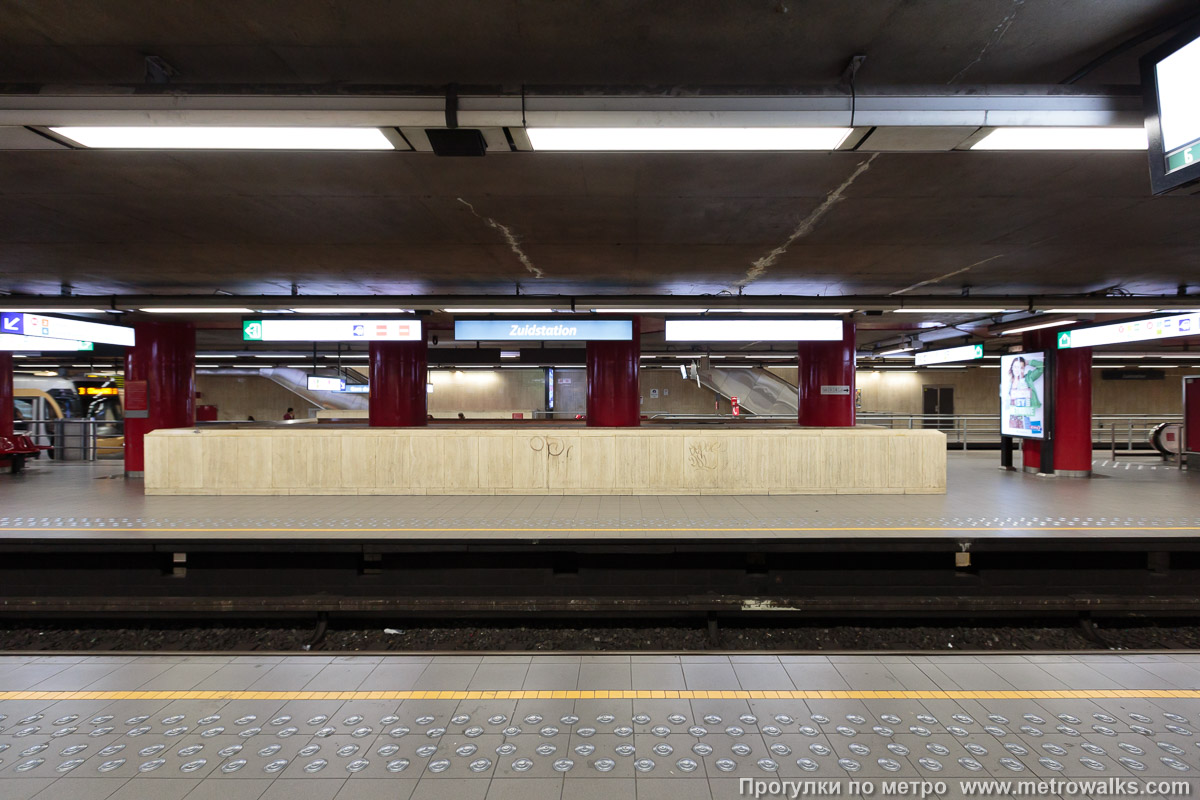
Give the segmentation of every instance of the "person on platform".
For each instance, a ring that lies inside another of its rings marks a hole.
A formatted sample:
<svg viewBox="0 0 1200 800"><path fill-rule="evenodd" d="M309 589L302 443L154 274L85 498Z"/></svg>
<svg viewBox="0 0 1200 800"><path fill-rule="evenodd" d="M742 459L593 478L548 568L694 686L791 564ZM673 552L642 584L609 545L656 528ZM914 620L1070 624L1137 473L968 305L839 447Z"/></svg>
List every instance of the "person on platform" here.
<svg viewBox="0 0 1200 800"><path fill-rule="evenodd" d="M295 419L294 411L292 407L288 407L283 417L283 420L287 421Z"/></svg>
<svg viewBox="0 0 1200 800"><path fill-rule="evenodd" d="M459 420L466 420L465 415L463 412L459 412L457 416Z"/></svg>

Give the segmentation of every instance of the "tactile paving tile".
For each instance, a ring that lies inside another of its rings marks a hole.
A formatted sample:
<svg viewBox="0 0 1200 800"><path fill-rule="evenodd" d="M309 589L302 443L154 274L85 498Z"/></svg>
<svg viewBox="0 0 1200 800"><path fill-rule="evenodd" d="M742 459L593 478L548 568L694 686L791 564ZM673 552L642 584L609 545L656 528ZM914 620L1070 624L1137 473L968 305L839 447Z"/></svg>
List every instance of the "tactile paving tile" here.
<svg viewBox="0 0 1200 800"><path fill-rule="evenodd" d="M384 711L375 703L304 701L306 713L250 713L236 700L204 715L123 705L124 713L38 712L10 716L0 703L0 776L50 777L111 774L132 777L169 773L200 777L216 773L254 777L327 777L331 773L490 775L495 778L554 773L583 778L613 771L656 777L814 775L831 777L903 775L921 777L1100 775L1135 777L1200 776L1200 732L1195 708L1187 715L1159 710L1107 712L1096 699L1056 716L1033 702L999 711L956 709L938 718L917 702L854 701L834 712L793 701L758 701L753 704L695 700L653 700L655 711L604 709L604 701L546 703L545 709L524 702L516 713L513 701L477 702L470 713L437 700L414 703L427 709Z"/></svg>
<svg viewBox="0 0 1200 800"><path fill-rule="evenodd" d="M495 528L501 530L540 528L591 530L618 529L690 529L694 524L689 520L672 517L643 517L631 516L582 519L550 517L527 517L333 518L308 517L286 518L242 518L184 517L158 518L78 517L12 517L0 517L0 528L45 528L190 530L283 529L346 531L361 530L407 530ZM823 530L834 528L879 529L911 527L937 529L979 528L983 529L1079 527L1159 528L1200 526L1200 517L1084 516L947 516L925 517L750 517L733 518L705 517L701 528L709 530L790 530L808 528Z"/></svg>

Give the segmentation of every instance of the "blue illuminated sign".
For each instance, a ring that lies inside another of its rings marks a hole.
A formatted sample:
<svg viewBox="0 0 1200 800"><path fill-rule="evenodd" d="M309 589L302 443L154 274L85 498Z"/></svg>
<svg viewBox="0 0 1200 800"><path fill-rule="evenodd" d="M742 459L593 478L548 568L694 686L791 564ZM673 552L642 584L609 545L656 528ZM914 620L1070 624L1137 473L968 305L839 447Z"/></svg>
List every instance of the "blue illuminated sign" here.
<svg viewBox="0 0 1200 800"><path fill-rule="evenodd" d="M628 320L554 319L455 320L455 339L461 341L628 341L632 338L632 322Z"/></svg>

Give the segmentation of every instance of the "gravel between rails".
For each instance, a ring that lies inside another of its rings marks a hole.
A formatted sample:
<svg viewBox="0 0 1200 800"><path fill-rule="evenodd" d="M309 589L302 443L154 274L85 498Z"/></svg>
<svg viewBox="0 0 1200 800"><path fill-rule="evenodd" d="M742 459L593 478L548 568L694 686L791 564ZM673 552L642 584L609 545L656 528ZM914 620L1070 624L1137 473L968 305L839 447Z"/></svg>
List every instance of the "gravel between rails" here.
<svg viewBox="0 0 1200 800"><path fill-rule="evenodd" d="M375 623L353 620L331 622L326 636L312 649L327 652L384 651L700 651L704 650L805 651L884 651L1157 650L1200 649L1200 620L1098 621L1091 637L1078 624L1035 621L1025 623L957 624L953 620L939 625L862 624L802 625L787 626L722 623L717 642L710 642L705 624L599 623L577 626L560 621L474 624L422 621ZM312 636L313 627L277 622L205 623L191 620L180 624L161 623L146 627L78 626L60 622L40 624L26 622L0 624L0 651L189 651L194 652L299 651Z"/></svg>

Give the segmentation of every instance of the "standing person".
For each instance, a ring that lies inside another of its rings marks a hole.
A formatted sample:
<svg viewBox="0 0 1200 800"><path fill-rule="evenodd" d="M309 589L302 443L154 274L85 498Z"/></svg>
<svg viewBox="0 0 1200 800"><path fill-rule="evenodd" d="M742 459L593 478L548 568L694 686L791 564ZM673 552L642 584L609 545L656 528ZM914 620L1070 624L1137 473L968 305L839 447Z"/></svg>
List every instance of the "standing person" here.
<svg viewBox="0 0 1200 800"><path fill-rule="evenodd" d="M288 407L283 417L283 419L286 421L295 419L294 411L292 407Z"/></svg>

